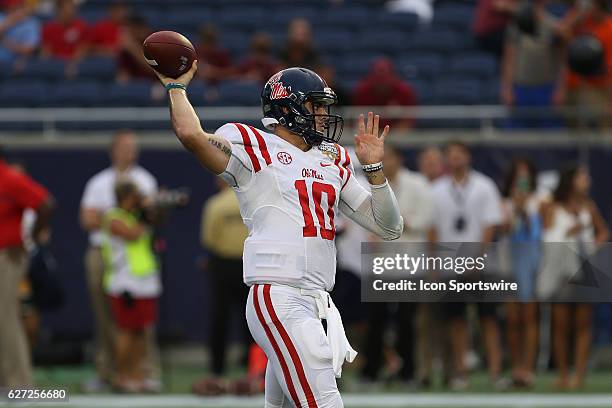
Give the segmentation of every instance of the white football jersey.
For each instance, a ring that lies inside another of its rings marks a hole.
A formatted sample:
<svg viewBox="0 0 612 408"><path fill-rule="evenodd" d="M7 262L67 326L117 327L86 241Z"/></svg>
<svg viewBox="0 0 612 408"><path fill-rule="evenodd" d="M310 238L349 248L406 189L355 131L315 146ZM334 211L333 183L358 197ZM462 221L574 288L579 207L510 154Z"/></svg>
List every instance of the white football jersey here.
<svg viewBox="0 0 612 408"><path fill-rule="evenodd" d="M340 200L355 211L370 196L370 192L358 183L353 174L353 167L346 149L336 144L324 143L305 152L277 136L250 126L237 123L228 123L217 130L216 134L228 140L232 146L232 157L225 172L219 175L233 187L237 194L243 219L249 231L249 235L244 244L243 264L245 283L250 286L256 283L280 283L302 288L331 290L334 286L336 262L335 233L334 223Z"/></svg>

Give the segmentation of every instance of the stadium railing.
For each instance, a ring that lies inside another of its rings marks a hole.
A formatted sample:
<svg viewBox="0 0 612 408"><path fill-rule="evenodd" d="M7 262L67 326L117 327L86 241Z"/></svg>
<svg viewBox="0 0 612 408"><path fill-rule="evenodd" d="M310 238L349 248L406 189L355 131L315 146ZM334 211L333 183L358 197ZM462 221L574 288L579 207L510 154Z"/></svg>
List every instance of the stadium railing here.
<svg viewBox="0 0 612 408"><path fill-rule="evenodd" d="M342 143L352 143L353 126L359 115L371 110L389 120L412 118L416 124L415 128L407 131L392 131L393 141L401 145L420 145L450 138L459 138L463 140L484 143L519 144L574 144L578 141L593 144L612 144L612 131L593 128L571 128L564 126L568 121L580 119L584 122L595 121L593 114L584 109L512 108L496 105L459 106L375 107L345 107L340 110L345 120L345 135ZM114 107L110 108L8 108L0 109L0 141L10 144L25 145L43 142L50 143L84 145L105 144L112 130L123 128L136 128L146 136L143 140L143 145L177 146L176 140L167 136L170 126L168 107ZM260 124L261 112L260 107L201 107L196 109L207 130L211 131L225 122L243 122Z"/></svg>

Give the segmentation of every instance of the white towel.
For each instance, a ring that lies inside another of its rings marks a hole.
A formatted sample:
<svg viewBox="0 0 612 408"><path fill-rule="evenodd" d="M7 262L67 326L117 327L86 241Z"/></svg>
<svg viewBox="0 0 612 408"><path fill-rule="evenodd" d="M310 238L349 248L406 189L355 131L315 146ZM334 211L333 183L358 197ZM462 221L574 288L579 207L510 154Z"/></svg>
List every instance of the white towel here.
<svg viewBox="0 0 612 408"><path fill-rule="evenodd" d="M302 289L301 294L315 298L320 319L325 319L327 323L327 337L332 351L333 367L334 373L337 378L340 378L342 373L342 366L344 361L353 362L358 353L352 348L347 338L340 314L332 300L330 295L326 291L320 290L308 290Z"/></svg>

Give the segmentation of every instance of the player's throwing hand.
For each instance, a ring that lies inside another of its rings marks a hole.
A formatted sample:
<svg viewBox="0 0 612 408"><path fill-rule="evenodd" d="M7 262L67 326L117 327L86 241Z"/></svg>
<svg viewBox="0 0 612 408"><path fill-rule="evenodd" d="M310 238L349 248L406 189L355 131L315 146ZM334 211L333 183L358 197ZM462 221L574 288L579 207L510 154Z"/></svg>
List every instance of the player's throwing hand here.
<svg viewBox="0 0 612 408"><path fill-rule="evenodd" d="M160 80L163 85L165 86L170 83L179 83L187 87L194 76L197 69L197 60L194 60L191 68L186 72L177 78L176 79L164 76L155 70L154 71L157 76Z"/></svg>
<svg viewBox="0 0 612 408"><path fill-rule="evenodd" d="M360 163L364 165L377 163L382 161L384 156L384 142L389 130L388 124L379 136L379 115L374 115L373 112L368 112L367 125L365 122L363 113L360 116L358 122L358 132L355 136L355 143L356 149L355 151Z"/></svg>

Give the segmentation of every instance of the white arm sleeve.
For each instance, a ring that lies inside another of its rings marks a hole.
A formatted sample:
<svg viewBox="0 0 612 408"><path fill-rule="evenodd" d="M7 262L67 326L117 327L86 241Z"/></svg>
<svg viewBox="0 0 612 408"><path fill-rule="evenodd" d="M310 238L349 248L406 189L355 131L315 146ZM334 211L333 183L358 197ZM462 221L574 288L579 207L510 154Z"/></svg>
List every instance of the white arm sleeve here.
<svg viewBox="0 0 612 408"><path fill-rule="evenodd" d="M245 187L251 182L254 173L252 163L250 158L244 147L244 142L241 133L235 124L229 123L219 128L215 133L215 135L222 137L231 144L231 156L224 172L218 175L232 187L236 189Z"/></svg>
<svg viewBox="0 0 612 408"><path fill-rule="evenodd" d="M384 240L392 240L397 239L402 235L404 224L396 198L391 188L387 182L381 185L370 185L370 193L357 181L355 177L351 174L347 183L342 191L339 206L341 211L348 217L364 228L374 233Z"/></svg>

